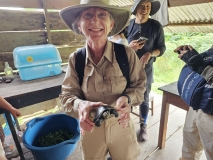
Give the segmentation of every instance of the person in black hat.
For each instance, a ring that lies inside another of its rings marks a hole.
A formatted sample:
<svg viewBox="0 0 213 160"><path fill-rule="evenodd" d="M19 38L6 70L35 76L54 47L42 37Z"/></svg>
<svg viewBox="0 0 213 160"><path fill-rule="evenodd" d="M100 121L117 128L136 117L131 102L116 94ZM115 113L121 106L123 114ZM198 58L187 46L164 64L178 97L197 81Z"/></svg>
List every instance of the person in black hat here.
<svg viewBox="0 0 213 160"><path fill-rule="evenodd" d="M159 1L147 0L136 0L131 8L132 14L136 16L135 18L130 21L130 25L126 28L126 32L125 35L128 40L129 46L135 50L145 70L147 78L146 91L144 94L144 100L140 105L141 118L140 131L138 137L140 141L144 141L148 140L147 127L146 121L148 116L149 106L149 96L151 89L151 85L153 82L153 63L156 59L156 57L162 56L164 53L166 49L164 37L164 34L162 25L157 21L153 19L150 19L149 16L151 16L155 14L160 8L160 3ZM138 42L139 37L144 37L148 39L140 42Z"/></svg>

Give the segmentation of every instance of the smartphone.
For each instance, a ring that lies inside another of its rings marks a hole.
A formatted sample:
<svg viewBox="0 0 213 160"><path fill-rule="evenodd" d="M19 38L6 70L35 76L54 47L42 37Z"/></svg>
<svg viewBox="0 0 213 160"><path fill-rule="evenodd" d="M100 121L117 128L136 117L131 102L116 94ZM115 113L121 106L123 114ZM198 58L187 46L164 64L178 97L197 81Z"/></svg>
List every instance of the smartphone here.
<svg viewBox="0 0 213 160"><path fill-rule="evenodd" d="M136 41L140 42L145 40L146 41L149 39L145 37L138 37L140 38Z"/></svg>

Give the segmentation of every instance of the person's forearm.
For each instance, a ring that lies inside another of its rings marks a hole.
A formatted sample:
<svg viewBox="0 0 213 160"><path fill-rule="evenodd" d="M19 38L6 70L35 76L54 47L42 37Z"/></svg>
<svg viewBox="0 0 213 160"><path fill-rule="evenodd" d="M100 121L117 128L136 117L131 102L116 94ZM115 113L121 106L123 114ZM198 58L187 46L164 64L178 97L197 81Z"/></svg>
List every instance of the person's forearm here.
<svg viewBox="0 0 213 160"><path fill-rule="evenodd" d="M4 109L9 111L13 108L11 104L6 101L3 97L0 97L0 108Z"/></svg>
<svg viewBox="0 0 213 160"><path fill-rule="evenodd" d="M7 160L5 156L1 155L0 156L0 160Z"/></svg>
<svg viewBox="0 0 213 160"><path fill-rule="evenodd" d="M160 50L159 49L155 49L155 50L150 51L151 57L158 57L160 54Z"/></svg>

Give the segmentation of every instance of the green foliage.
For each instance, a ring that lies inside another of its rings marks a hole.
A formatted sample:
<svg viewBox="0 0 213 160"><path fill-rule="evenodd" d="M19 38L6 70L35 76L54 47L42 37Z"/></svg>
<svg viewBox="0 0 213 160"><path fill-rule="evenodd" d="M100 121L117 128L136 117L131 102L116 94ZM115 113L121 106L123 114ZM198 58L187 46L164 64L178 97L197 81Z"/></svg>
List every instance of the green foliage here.
<svg viewBox="0 0 213 160"><path fill-rule="evenodd" d="M71 139L73 136L73 134L68 132L68 131L62 129L54 132L51 132L45 135L41 136L38 140L39 144L38 147L46 147L55 145L67 140Z"/></svg>
<svg viewBox="0 0 213 160"><path fill-rule="evenodd" d="M178 58L178 54L174 52L174 49L181 45L190 45L200 53L201 53L209 49L213 44L213 33L184 33L180 34L174 33L165 33L166 50L163 56L159 57L154 64L154 81L152 89L152 91L162 94L162 92L158 90L158 88L165 85L173 82L178 80L179 74L181 70L185 63Z"/></svg>

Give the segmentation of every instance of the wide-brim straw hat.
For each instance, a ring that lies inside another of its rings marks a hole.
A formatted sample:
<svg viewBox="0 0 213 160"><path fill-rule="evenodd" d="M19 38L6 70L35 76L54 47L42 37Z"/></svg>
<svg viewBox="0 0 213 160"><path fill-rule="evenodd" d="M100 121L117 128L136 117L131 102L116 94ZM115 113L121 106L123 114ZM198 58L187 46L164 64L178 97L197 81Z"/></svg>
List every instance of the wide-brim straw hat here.
<svg viewBox="0 0 213 160"><path fill-rule="evenodd" d="M159 1L149 0L135 0L135 1L132 7L131 6L131 11L133 15L136 15L137 10L136 12L136 10L138 5L142 2L151 2L151 7L150 16L154 15L156 13L158 13L156 12L160 9L160 5L161 5Z"/></svg>
<svg viewBox="0 0 213 160"><path fill-rule="evenodd" d="M65 8L60 11L60 16L62 19L70 29L77 33L80 33L78 27L74 25L73 25L76 19L82 11L88 8L93 7L99 7L108 11L112 16L114 20L114 26L108 36L111 36L116 34L123 30L127 23L128 23L131 13L129 9L122 7L115 6L111 5L109 5L109 0L81 0L79 5L75 5L71 6Z"/></svg>

